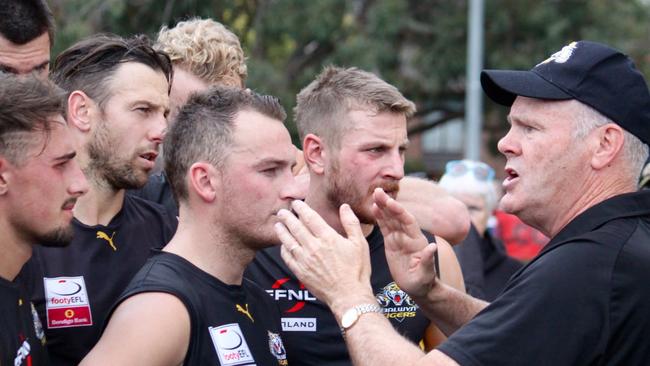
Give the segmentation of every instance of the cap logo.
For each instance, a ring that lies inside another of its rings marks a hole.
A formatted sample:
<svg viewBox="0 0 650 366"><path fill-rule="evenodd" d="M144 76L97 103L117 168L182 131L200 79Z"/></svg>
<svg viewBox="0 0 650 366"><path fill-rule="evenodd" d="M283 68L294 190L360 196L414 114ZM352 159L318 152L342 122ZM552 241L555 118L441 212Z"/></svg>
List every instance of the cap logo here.
<svg viewBox="0 0 650 366"><path fill-rule="evenodd" d="M576 42L571 42L569 45L565 46L559 51L554 53L548 58L535 66L538 66L553 61L557 63L564 63L569 60L573 53L576 48Z"/></svg>

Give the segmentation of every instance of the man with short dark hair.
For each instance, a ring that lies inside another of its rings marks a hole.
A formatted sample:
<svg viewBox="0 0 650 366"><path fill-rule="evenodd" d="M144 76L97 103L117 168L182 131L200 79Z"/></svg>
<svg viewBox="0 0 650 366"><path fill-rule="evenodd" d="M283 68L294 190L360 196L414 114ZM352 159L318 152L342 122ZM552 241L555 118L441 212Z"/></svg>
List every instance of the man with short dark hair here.
<svg viewBox="0 0 650 366"><path fill-rule="evenodd" d="M0 365L47 365L44 351L45 339L41 325L23 283L15 278L32 254L34 245L63 246L70 242L73 230L71 226L72 210L76 202L88 189L86 179L74 158L77 153L64 118L64 92L51 82L38 80L33 77L20 78L0 72L0 253Z"/></svg>
<svg viewBox="0 0 650 366"><path fill-rule="evenodd" d="M154 50L146 36L137 36L126 39L116 36L96 35L73 45L58 56L52 71L53 79L68 92L67 105L68 122L78 145L80 165L91 185L90 191L75 207L73 225L76 236L69 247L38 249L26 273L35 285L34 302L43 321L53 365L77 365L99 338L102 326L110 307L149 256L151 248L161 248L172 236L176 223L171 220L162 206L125 194L126 190L144 186L153 166L167 126L169 84L172 73L170 60L165 53Z"/></svg>
<svg viewBox="0 0 650 366"><path fill-rule="evenodd" d="M50 48L53 41L54 29L54 23L53 16L45 0L5 0L0 7L0 71L20 75L34 72L42 78L47 78L49 70L50 54Z"/></svg>
<svg viewBox="0 0 650 366"><path fill-rule="evenodd" d="M181 110L165 141L165 168L175 195L180 205L179 227L174 237L162 251L154 255L136 276L119 300L101 339L82 364L91 365L253 365L288 365L282 340L277 307L264 291L243 276L244 269L260 249L279 243L273 228L277 221L275 213L296 198L297 187L291 169L295 162L295 156L289 133L283 123L285 112L276 98L260 95L247 90L215 87L202 94L194 95Z"/></svg>
<svg viewBox="0 0 650 366"><path fill-rule="evenodd" d="M375 314L363 314L358 306L372 300L365 276L352 276L368 266L357 258L366 244L350 211L341 209L348 240L333 232L304 203L293 203L302 223L286 210L278 214L290 231L280 227L284 258L306 285L329 305L346 331L346 340L355 364L450 365L647 365L650 358L650 307L650 270L650 191L636 191L637 179L648 154L650 139L650 93L644 78L625 54L595 41L572 42L529 71L487 70L480 76L484 92L497 103L511 106L508 118L510 129L497 146L507 159L501 208L553 238L538 256L514 274L499 297L490 305L470 297L438 282L430 270L435 247L422 237L412 216L380 189L375 190L373 212L385 234L388 263L397 282L421 307L451 337L437 349L425 355L392 330L387 321ZM311 263L328 262L328 275Z"/></svg>
<svg viewBox="0 0 650 366"><path fill-rule="evenodd" d="M163 26L160 30L154 47L170 55L174 71L173 79L170 91L170 113L168 117L169 122L173 123L178 112L187 101L191 94L207 90L212 85L220 85L236 87L243 87L247 76L244 52L236 35L220 23L212 19L194 18L180 22L171 28ZM159 155L154 170L159 171L151 175L147 184L141 189L128 191L128 193L164 205L169 214L175 218L178 214L178 206L172 194L168 178L162 168L164 157Z"/></svg>

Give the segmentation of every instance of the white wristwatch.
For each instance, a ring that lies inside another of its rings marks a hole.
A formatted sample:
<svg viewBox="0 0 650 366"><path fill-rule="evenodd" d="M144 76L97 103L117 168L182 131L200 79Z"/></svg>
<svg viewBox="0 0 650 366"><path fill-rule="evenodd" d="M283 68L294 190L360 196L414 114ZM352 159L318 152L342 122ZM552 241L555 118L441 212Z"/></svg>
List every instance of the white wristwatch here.
<svg viewBox="0 0 650 366"><path fill-rule="evenodd" d="M365 304L357 305L345 311L342 316L341 321L341 325L340 329L343 336L345 336L345 332L349 329L357 322L361 315L368 313L377 313L382 314L383 312L382 308L378 304Z"/></svg>

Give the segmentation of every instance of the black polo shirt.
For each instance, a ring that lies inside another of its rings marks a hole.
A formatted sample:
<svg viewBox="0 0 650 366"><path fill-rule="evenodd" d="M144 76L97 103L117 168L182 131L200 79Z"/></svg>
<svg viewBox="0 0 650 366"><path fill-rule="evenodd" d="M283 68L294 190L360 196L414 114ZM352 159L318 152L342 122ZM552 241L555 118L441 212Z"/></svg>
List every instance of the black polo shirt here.
<svg viewBox="0 0 650 366"><path fill-rule="evenodd" d="M647 365L650 359L650 343L647 338L650 333L650 217L650 192L643 191L616 196L598 204L582 213L561 230L537 257L512 277L501 296L438 348L463 366L472 365Z"/></svg>

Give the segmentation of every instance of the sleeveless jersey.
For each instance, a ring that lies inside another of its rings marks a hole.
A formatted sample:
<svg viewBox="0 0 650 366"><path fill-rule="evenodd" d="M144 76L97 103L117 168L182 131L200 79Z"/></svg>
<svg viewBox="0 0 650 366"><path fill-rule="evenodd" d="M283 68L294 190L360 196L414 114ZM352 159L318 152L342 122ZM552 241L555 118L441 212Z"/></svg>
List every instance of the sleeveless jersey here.
<svg viewBox="0 0 650 366"><path fill-rule="evenodd" d="M178 298L185 305L190 317L191 327L189 347L183 365L288 365L280 329L279 314L276 306L263 290L245 278L241 286L226 284L195 266L180 256L165 252L160 252L150 258L125 291L118 303L134 295L145 292L161 292L168 293Z"/></svg>
<svg viewBox="0 0 650 366"><path fill-rule="evenodd" d="M176 224L161 206L126 194L122 210L106 225L88 226L73 218L74 237L70 245L63 248L35 246L34 254L21 273L31 286L32 299L43 324L48 342L51 365L77 365L97 342L101 334L102 326L111 307L136 273L151 255L151 248L162 248L172 237Z"/></svg>

